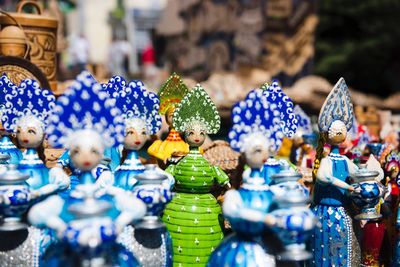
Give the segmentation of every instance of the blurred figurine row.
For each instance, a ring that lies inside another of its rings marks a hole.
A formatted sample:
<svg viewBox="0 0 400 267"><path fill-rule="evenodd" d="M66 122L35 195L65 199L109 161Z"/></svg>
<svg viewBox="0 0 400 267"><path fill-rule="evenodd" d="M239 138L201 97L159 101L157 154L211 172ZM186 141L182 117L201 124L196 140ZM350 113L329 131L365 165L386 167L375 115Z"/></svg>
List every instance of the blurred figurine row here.
<svg viewBox="0 0 400 267"><path fill-rule="evenodd" d="M230 147L224 147L224 153L214 155L221 164L213 165L208 160L203 146L209 135L219 133L221 120L215 105L200 83L190 90L176 73L172 74L157 93L150 92L140 80L127 81L117 75L102 85L90 74L84 70L63 95L57 98L34 80L24 80L18 85L13 84L4 73L0 80L0 97L2 129L0 143L0 266L214 266L400 266L400 240L397 229L400 224L398 215L400 174L399 132L387 124L380 139L369 134L366 127L358 123L354 113L350 93L343 78L339 79L321 109L316 127L309 116L284 93L277 81L264 84L250 92L232 108L232 125L227 137ZM48 146L65 149L54 167L47 168L44 150ZM156 140L144 151L143 146L160 132L162 124L163 114L169 129L165 138ZM235 169L244 171L232 172L222 163L229 160L227 153L237 157ZM287 143L291 144L286 154L282 152Z"/></svg>

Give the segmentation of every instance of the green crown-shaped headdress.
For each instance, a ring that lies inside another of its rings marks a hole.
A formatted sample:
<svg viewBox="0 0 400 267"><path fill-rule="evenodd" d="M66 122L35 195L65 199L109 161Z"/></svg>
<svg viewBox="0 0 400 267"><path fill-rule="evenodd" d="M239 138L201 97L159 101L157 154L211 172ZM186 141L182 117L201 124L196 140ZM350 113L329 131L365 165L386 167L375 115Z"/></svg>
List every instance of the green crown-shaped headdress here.
<svg viewBox="0 0 400 267"><path fill-rule="evenodd" d="M207 93L200 84L197 84L192 90L188 92L176 108L173 115L173 127L178 131L183 132L195 124L200 124L208 134L215 134L219 131L220 127L220 118L219 114L215 105Z"/></svg>
<svg viewBox="0 0 400 267"><path fill-rule="evenodd" d="M189 91L188 87L184 84L180 76L175 73L173 73L162 86L158 94L160 101L160 105L159 114L165 114L171 109L173 110L176 106Z"/></svg>

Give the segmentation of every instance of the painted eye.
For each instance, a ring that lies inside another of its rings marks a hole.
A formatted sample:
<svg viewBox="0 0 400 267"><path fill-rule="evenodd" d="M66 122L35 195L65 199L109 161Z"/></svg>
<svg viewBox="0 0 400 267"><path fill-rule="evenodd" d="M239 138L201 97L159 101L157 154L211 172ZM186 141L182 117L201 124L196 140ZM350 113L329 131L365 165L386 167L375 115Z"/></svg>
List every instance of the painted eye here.
<svg viewBox="0 0 400 267"><path fill-rule="evenodd" d="M140 134L145 135L147 134L146 131L141 131L143 132Z"/></svg>
<svg viewBox="0 0 400 267"><path fill-rule="evenodd" d="M92 149L91 152L92 154L99 155L100 154L99 151L95 150L97 149Z"/></svg>
<svg viewBox="0 0 400 267"><path fill-rule="evenodd" d="M28 131L29 134L36 134L36 132L34 130L30 129Z"/></svg>
<svg viewBox="0 0 400 267"><path fill-rule="evenodd" d="M195 135L194 134L194 132L192 130L190 133L189 131L189 136Z"/></svg>
<svg viewBox="0 0 400 267"><path fill-rule="evenodd" d="M16 133L19 134L20 132L19 128Z"/></svg>
<svg viewBox="0 0 400 267"><path fill-rule="evenodd" d="M253 152L257 153L261 153L263 151L261 149L257 149Z"/></svg>
<svg viewBox="0 0 400 267"><path fill-rule="evenodd" d="M79 149L73 149L71 152L71 156L78 155L80 153Z"/></svg>
<svg viewBox="0 0 400 267"><path fill-rule="evenodd" d="M200 134L201 136L205 136L205 132L201 132Z"/></svg>

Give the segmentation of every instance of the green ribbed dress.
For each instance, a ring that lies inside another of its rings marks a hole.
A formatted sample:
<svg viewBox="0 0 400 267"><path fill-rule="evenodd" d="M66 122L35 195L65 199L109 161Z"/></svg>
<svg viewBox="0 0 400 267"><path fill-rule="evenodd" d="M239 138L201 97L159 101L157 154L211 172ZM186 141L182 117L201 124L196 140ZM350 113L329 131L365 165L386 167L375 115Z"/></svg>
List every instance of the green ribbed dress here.
<svg viewBox="0 0 400 267"><path fill-rule="evenodd" d="M222 230L223 221L221 208L214 196L210 192L211 187L215 184L225 185L229 182L229 178L219 167L213 166L202 156L197 148L191 148L189 154L184 157L177 165L170 165L166 171L172 174L176 181L175 186L176 194L164 211L163 220L167 226L172 238L173 248L173 258L174 266L205 266L211 253L218 245L224 236Z"/></svg>

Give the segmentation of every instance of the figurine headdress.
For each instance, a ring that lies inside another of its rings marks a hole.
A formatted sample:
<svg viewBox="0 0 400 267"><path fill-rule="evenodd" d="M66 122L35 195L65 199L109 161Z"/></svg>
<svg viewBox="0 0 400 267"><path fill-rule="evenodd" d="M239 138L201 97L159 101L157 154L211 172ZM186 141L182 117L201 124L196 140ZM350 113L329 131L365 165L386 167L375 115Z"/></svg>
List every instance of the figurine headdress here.
<svg viewBox="0 0 400 267"><path fill-rule="evenodd" d="M385 171L389 172L393 170L395 168L397 168L398 171L400 167L400 153L397 151L396 150L392 150L386 157L385 159L385 163L384 168L385 166Z"/></svg>
<svg viewBox="0 0 400 267"><path fill-rule="evenodd" d="M285 135L281 124L282 116L281 110L276 103L267 101L266 95L262 89L254 89L248 94L244 100L235 104L232 110L232 117L233 125L229 133L230 144L233 149L243 152L247 142L251 142L258 138L264 138L264 142L268 142L268 145L271 150L278 150Z"/></svg>
<svg viewBox="0 0 400 267"><path fill-rule="evenodd" d="M68 148L72 137L74 136L74 132L81 130L92 130L100 134L103 139L105 146L111 146L115 144L122 143L124 139L124 127L123 120L121 116L121 112L112 102L110 98L108 98L107 93L103 91L100 84L96 82L92 75L86 71L80 73L74 82L57 101L47 129L49 143L55 147L59 147L63 146Z"/></svg>
<svg viewBox="0 0 400 267"><path fill-rule="evenodd" d="M293 112L293 107L294 107L293 103L289 97L284 93L276 80L274 80L271 85L267 84L262 85L261 88L264 92L265 97L272 109L276 110L275 113L279 112L280 119L279 124L281 127L282 131L287 137L291 137L296 133L297 127L298 122L296 116Z"/></svg>
<svg viewBox="0 0 400 267"><path fill-rule="evenodd" d="M160 103L157 95L153 92L147 91L144 85L141 81L135 80L137 81L131 81L124 89L120 91L119 96L116 100L116 106L123 112L123 116L126 124L139 123L144 123L149 134L153 134L157 133L160 129L162 124L161 117L159 113L159 105ZM140 119L140 121L134 120L136 119Z"/></svg>
<svg viewBox="0 0 400 267"><path fill-rule="evenodd" d="M340 78L328 96L323 105L320 112L318 120L319 128L321 132L328 132L330 127L334 121L339 121L343 122L348 132L351 128L353 123L354 112L353 114L353 107L350 93L346 84L344 78Z"/></svg>
<svg viewBox="0 0 400 267"><path fill-rule="evenodd" d="M120 76L116 75L118 76L114 76L106 83L101 84L101 85L103 89L108 95L110 98L114 98L115 99L119 97L120 91L124 89L126 86L126 82L124 78Z"/></svg>
<svg viewBox="0 0 400 267"><path fill-rule="evenodd" d="M311 135L313 132L312 126L311 119L304 111L299 105L295 105L293 112L295 113L298 123L297 135L298 134L305 135Z"/></svg>
<svg viewBox="0 0 400 267"><path fill-rule="evenodd" d="M14 94L12 93L17 94L17 87L8 77L5 73L1 76L0 81L0 117L2 117L2 115L5 109L6 96L8 96Z"/></svg>
<svg viewBox="0 0 400 267"><path fill-rule="evenodd" d="M36 127L38 126L44 129L45 124L55 105L55 96L48 90L40 88L39 83L34 80L27 79L22 81L17 88L4 74L1 79L3 93L5 91L4 102L5 107L3 111L2 118L3 127L8 131L15 131L18 125L25 126L31 125Z"/></svg>
<svg viewBox="0 0 400 267"><path fill-rule="evenodd" d="M177 131L182 132L192 127L196 124L201 126L208 134L215 134L219 131L220 127L220 118L219 114L215 105L209 96L199 83L192 90L188 92L178 105L175 110L173 116L173 126Z"/></svg>
<svg viewBox="0 0 400 267"><path fill-rule="evenodd" d="M188 87L184 84L180 76L175 73L173 73L162 86L158 94L160 101L160 108L159 112L164 115L171 109L173 110L176 106L189 91Z"/></svg>

